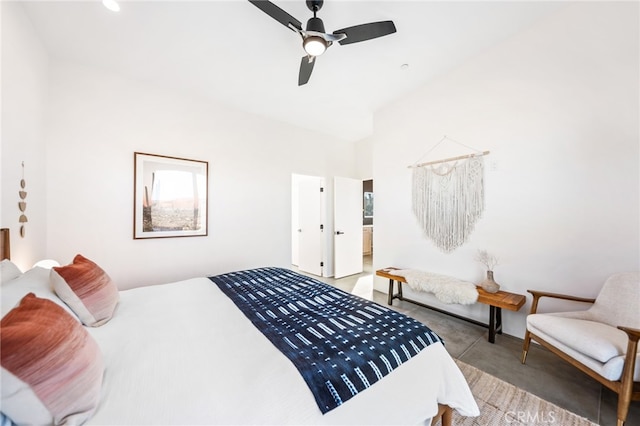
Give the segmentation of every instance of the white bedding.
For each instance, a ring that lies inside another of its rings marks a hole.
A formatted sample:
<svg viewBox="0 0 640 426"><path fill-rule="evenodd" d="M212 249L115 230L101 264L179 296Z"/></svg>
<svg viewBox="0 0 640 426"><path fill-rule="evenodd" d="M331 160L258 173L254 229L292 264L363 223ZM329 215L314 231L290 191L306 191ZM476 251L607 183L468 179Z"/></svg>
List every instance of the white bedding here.
<svg viewBox="0 0 640 426"><path fill-rule="evenodd" d="M101 327L87 329L97 341L103 353L106 367L101 402L89 424L113 425L184 424L418 424L429 420L437 411L437 403L449 405L465 416L477 416L480 412L460 370L440 343L433 344L377 383L341 406L323 415L306 383L291 362L256 329L230 299L205 277L157 286L143 287L120 292L120 302L112 319Z"/></svg>

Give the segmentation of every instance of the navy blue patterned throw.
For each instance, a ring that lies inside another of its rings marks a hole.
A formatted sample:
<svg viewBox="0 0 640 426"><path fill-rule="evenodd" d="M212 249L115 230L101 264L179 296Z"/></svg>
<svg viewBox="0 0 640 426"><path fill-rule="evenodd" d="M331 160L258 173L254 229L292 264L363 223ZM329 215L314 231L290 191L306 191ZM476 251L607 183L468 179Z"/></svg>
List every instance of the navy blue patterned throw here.
<svg viewBox="0 0 640 426"><path fill-rule="evenodd" d="M409 317L311 278L286 269L270 267L236 272L209 277L239 308L264 335L284 354L288 357L302 375L312 392L322 413L330 411L377 382L430 344L441 341L440 337L423 324Z"/></svg>

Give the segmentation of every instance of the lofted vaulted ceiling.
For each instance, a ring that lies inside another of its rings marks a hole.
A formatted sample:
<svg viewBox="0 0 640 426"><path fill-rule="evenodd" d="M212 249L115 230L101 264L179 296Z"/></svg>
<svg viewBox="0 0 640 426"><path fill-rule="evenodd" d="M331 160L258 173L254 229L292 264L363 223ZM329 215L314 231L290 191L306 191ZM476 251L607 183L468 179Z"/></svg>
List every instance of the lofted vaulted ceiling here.
<svg viewBox="0 0 640 426"><path fill-rule="evenodd" d="M394 21L398 32L385 37L344 46L335 44L318 58L309 83L303 86L297 84L300 61L304 53L299 36L245 0L209 1L121 1L120 13L109 12L99 1L53 1L24 1L23 6L52 59L70 61L118 73L143 81L213 99L240 109L351 141L367 137L372 131L373 113L383 106L453 69L468 59L501 42L561 6L558 2L486 1L360 1L326 0L318 15L324 22L327 32L363 23L386 20ZM312 15L303 0L275 0L275 4L305 24Z"/></svg>

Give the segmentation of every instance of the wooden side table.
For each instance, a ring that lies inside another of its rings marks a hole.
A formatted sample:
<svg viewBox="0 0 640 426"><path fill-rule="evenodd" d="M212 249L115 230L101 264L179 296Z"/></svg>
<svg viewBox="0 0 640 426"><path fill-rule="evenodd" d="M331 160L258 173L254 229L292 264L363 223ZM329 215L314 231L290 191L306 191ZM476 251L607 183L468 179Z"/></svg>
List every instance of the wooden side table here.
<svg viewBox="0 0 640 426"><path fill-rule="evenodd" d="M478 303L489 305L489 323L487 324L468 318L410 299L404 297L402 291L402 284L407 282L404 276L394 275L392 271L400 269L393 267L376 270L376 275L382 277L389 278L388 305L392 305L394 299L402 300L433 310L485 327L489 328L488 341L494 344L496 334L502 334L502 308L517 312L526 302L526 298L524 295L502 291L495 293L488 293L478 286ZM398 292L394 294L394 283L398 283Z"/></svg>

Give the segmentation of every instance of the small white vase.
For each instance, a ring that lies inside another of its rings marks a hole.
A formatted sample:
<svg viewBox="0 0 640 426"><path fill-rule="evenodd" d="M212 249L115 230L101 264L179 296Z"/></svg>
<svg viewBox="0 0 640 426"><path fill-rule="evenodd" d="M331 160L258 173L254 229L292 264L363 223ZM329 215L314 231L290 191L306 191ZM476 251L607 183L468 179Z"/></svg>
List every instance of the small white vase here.
<svg viewBox="0 0 640 426"><path fill-rule="evenodd" d="M498 292L500 288L499 284L494 281L493 272L494 271L488 270L486 279L484 280L480 283L480 287L484 290L489 293L494 293Z"/></svg>

